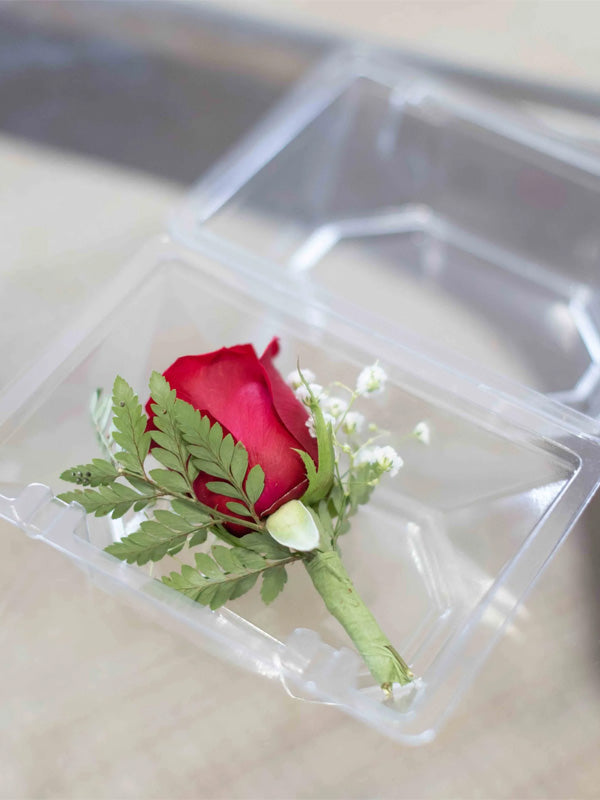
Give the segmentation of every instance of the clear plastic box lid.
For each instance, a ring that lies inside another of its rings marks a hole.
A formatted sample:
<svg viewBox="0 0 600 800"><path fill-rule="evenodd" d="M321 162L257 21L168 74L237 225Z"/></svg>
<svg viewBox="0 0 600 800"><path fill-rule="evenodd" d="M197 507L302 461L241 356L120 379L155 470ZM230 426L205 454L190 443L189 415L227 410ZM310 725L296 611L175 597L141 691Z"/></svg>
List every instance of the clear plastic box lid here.
<svg viewBox="0 0 600 800"><path fill-rule="evenodd" d="M549 134L529 113L405 67L376 53L358 49L337 54L314 72L235 151L204 178L171 220L172 234L193 249L208 241L231 252L274 265L281 278L302 294L320 298L373 329L386 329L392 337L402 329L455 351L470 362L472 375L487 367L593 416L600 412L600 277L600 157Z"/></svg>
<svg viewBox="0 0 600 800"><path fill-rule="evenodd" d="M518 605L600 484L600 423L555 400L559 397L590 412L594 410L592 223L593 159L532 133L500 108L447 89L431 79L404 74L369 57L343 55L326 64L199 186L173 220L174 242L165 237L149 244L80 314L38 361L0 395L0 515L75 560L95 581L224 658L277 681L296 697L331 703L400 742L420 743L433 737L516 612ZM59 502L61 470L97 452L87 412L90 396L99 385L109 390L118 372L144 397L150 371L163 370L178 356L250 341L260 350L276 334L281 341L280 371L292 370L298 358L320 378L352 381L361 367L378 359L389 370L390 387L373 411L406 462L400 478L380 489L342 544L345 565L369 607L420 679L386 702L300 568L293 570L283 596L267 608L255 592L213 613L156 581L143 569L117 561L102 550L133 521L86 518L81 508ZM429 448L403 437L423 418L433 430ZM580 206L581 210L548 219L549 202ZM516 209L517 185L531 208L530 223ZM524 384L545 389L547 397Z"/></svg>

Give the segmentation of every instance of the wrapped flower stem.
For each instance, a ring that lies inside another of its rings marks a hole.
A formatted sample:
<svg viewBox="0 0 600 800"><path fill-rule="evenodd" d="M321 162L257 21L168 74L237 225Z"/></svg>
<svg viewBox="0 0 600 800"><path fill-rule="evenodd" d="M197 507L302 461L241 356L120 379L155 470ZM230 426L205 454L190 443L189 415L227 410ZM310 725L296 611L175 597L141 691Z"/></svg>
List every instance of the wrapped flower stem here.
<svg viewBox="0 0 600 800"><path fill-rule="evenodd" d="M323 599L328 610L340 623L346 631L364 660L372 675L385 691L390 691L394 683L405 684L410 682L414 676L408 666L396 651L359 595L345 569L338 553L333 550L326 552L317 552L304 559L305 566L316 589Z"/></svg>

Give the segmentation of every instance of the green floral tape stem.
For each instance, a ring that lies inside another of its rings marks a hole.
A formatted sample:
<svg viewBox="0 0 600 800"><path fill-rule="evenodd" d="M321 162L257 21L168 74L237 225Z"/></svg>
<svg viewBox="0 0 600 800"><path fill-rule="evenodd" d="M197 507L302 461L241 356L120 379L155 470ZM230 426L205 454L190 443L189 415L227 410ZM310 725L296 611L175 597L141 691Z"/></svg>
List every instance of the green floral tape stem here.
<svg viewBox="0 0 600 800"><path fill-rule="evenodd" d="M408 666L396 651L359 595L347 573L337 552L333 551L323 552L318 551L303 561L315 587L323 599L328 610L341 624L349 635L373 676L384 689L389 691L393 683L408 684L414 677Z"/></svg>

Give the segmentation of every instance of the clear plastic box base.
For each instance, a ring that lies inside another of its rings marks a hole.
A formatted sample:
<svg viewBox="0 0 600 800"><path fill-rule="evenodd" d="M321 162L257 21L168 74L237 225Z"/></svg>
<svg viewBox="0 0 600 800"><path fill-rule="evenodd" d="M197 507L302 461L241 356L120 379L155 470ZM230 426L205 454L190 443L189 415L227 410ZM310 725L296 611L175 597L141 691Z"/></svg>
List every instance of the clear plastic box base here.
<svg viewBox="0 0 600 800"><path fill-rule="evenodd" d="M330 703L403 743L420 743L432 738L509 622L526 592L578 517L600 481L598 423L536 393L501 380L485 383L397 335L394 341L298 293L293 281L288 286L220 251L193 252L163 238L149 245L80 316L40 363L31 369L1 399L0 515L74 559L96 582L226 659L279 682L294 696ZM146 570L117 561L102 548L123 533L123 522L85 517L81 509L58 501L60 471L97 453L87 409L91 394L100 386L110 391L115 374L123 374L144 399L149 372L164 369L181 353L199 353L242 342L253 342L258 351L276 334L283 348L277 364L284 374L295 367L297 357L325 383L334 378L351 383L362 366L379 359L390 375L390 385L383 397L370 399L365 411L390 432L390 441L404 457L405 469L381 486L341 543L344 561L359 591L392 641L412 665L419 680L387 701L369 675L335 620L330 617L300 564L291 569L287 589L273 605L265 608L256 591L213 613L152 579ZM433 434L430 446L404 438L417 421L426 419Z"/></svg>

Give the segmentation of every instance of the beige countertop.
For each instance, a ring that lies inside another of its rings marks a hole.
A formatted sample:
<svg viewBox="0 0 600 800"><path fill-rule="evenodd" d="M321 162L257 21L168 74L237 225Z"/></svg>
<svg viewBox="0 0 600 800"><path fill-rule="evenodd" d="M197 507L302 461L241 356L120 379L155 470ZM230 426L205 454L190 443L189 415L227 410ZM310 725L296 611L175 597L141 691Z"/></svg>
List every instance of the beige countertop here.
<svg viewBox="0 0 600 800"><path fill-rule="evenodd" d="M216 6L259 18L384 43L473 68L486 69L524 79L533 79L597 91L600 87L600 51L596 33L600 24L600 3L595 0L367 0L212 0Z"/></svg>

